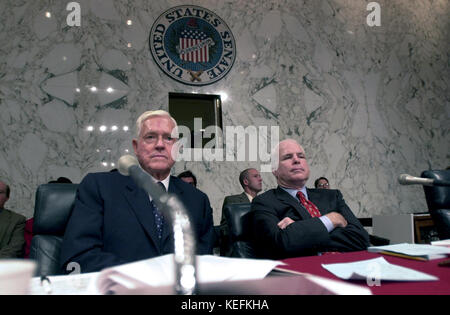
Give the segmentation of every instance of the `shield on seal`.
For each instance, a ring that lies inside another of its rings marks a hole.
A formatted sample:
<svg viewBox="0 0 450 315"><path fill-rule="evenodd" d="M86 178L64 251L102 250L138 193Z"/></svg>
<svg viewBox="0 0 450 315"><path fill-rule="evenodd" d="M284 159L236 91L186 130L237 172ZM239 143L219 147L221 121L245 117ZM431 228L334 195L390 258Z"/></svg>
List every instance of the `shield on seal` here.
<svg viewBox="0 0 450 315"><path fill-rule="evenodd" d="M207 38L207 35L196 28L198 28L194 19L192 19L187 23L188 28L183 30L180 35L179 44L179 55L181 60L186 61L197 63L200 62L209 62L209 48L212 40Z"/></svg>

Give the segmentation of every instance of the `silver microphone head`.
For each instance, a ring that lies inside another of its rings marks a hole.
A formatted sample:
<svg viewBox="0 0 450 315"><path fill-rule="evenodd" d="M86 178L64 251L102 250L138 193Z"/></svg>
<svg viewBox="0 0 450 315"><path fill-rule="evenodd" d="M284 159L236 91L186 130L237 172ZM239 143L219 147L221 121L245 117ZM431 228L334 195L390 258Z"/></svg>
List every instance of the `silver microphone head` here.
<svg viewBox="0 0 450 315"><path fill-rule="evenodd" d="M401 174L398 179L398 182L402 185L416 185L433 186L434 184L434 180L429 178L416 177L406 174Z"/></svg>
<svg viewBox="0 0 450 315"><path fill-rule="evenodd" d="M402 185L406 184L407 179L411 176L407 174L401 174L400 176L399 174L398 180L399 184L403 184Z"/></svg>
<svg viewBox="0 0 450 315"><path fill-rule="evenodd" d="M139 165L138 161L135 156L129 155L125 155L121 157L120 157L118 161L118 169L120 173L121 174L125 176L129 176L129 169L130 167L135 165Z"/></svg>

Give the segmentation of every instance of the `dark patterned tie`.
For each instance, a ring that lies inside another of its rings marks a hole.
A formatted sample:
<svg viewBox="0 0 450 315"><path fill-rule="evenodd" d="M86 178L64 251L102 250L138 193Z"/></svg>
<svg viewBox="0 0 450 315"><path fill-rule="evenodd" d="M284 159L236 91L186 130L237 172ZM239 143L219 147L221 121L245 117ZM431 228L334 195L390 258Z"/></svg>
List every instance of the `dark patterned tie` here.
<svg viewBox="0 0 450 315"><path fill-rule="evenodd" d="M310 201L305 198L304 194L300 191L297 192L297 197L298 197L301 203L307 210L311 216L312 217L320 217L321 215L319 210L315 204Z"/></svg>
<svg viewBox="0 0 450 315"><path fill-rule="evenodd" d="M156 206L152 199L151 204L153 213L155 220L156 229L158 238L161 239L163 230L164 219L161 213ZM165 186L161 183L163 182L158 182L158 183L166 192Z"/></svg>

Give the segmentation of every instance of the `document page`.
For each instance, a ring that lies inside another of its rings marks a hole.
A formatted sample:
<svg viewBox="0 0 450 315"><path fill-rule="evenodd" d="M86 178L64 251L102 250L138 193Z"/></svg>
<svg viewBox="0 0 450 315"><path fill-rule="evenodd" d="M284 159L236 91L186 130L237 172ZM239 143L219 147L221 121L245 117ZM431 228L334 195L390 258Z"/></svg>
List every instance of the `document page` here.
<svg viewBox="0 0 450 315"><path fill-rule="evenodd" d="M434 281L439 280L437 277L421 272L408 268L389 263L382 257L372 259L348 263L324 264L321 266L338 277L345 280L356 280L377 279L387 281Z"/></svg>
<svg viewBox="0 0 450 315"><path fill-rule="evenodd" d="M450 239L447 239L443 240L435 241L431 242L431 245L435 246L439 246L448 247L450 248Z"/></svg>
<svg viewBox="0 0 450 315"><path fill-rule="evenodd" d="M368 250L370 252L390 252L413 257L418 257L423 258L428 260L435 259L445 258L450 253L450 249L442 246L436 246L424 244L417 244L401 243L401 244L373 247L369 247Z"/></svg>

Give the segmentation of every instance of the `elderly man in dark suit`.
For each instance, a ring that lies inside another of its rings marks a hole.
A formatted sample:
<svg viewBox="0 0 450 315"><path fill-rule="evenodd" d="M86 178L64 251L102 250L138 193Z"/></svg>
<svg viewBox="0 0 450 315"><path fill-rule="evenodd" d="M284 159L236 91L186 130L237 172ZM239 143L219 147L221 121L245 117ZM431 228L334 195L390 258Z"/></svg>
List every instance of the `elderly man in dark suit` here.
<svg viewBox="0 0 450 315"><path fill-rule="evenodd" d="M314 255L322 252L349 251L364 250L369 244L369 236L357 219L346 204L339 190L326 189L307 189L305 185L310 173L304 150L295 140L290 139L280 142L272 159L274 166L273 173L277 180L278 188L270 190L256 197L252 203L252 220L254 244L258 257L265 258L280 259L297 256Z"/></svg>
<svg viewBox="0 0 450 315"><path fill-rule="evenodd" d="M63 268L72 261L79 264L82 272L98 271L107 267L166 254L174 252L173 235L172 230L154 205L149 195L135 184L132 178L124 176L117 172L88 174L79 185L75 205L70 217L64 238L60 260ZM177 195L188 211L197 240L197 254L212 254L213 242L213 228L212 211L208 197L203 192L175 177L170 175L170 171L175 162L172 152L176 139L172 137L172 130L177 126L175 121L166 111L149 111L141 115L136 122L137 138L132 141L135 154L141 167L157 182L161 183L168 192Z"/></svg>
<svg viewBox="0 0 450 315"><path fill-rule="evenodd" d="M248 168L241 172L239 177L239 181L244 191L240 194L227 196L225 197L222 208L222 214L220 226L220 252L221 256L231 256L231 248L229 243L228 230L228 224L226 219L224 213L225 206L229 204L246 203L251 203L253 199L262 189L262 179L259 171L253 168Z"/></svg>
<svg viewBox="0 0 450 315"><path fill-rule="evenodd" d="M23 257L23 252L25 241L24 234L26 219L25 217L12 211L5 209L4 204L9 200L10 194L10 187L0 180L0 258L16 258Z"/></svg>

